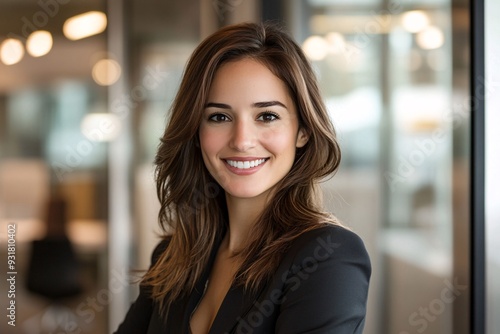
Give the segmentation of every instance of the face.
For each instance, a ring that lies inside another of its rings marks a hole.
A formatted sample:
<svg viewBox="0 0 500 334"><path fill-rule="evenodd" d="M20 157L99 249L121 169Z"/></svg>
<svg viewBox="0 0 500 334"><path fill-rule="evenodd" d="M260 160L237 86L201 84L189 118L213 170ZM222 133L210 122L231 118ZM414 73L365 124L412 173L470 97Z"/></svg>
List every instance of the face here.
<svg viewBox="0 0 500 334"><path fill-rule="evenodd" d="M297 111L284 83L266 67L257 61L248 58L224 64L216 73L208 97L199 131L200 145L205 165L210 173L226 192L226 196L238 198L252 198L267 194L290 170L294 161L296 148L304 146L308 138L299 128Z"/></svg>

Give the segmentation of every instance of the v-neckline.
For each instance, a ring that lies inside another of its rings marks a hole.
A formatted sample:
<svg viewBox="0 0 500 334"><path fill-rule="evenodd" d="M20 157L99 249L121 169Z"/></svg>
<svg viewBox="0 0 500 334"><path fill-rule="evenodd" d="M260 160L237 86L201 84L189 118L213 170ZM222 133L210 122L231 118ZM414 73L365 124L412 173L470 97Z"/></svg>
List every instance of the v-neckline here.
<svg viewBox="0 0 500 334"><path fill-rule="evenodd" d="M192 333L192 329L191 325L193 317L198 310L199 312L199 307L207 296L207 291L211 288L211 297L214 298L214 291L217 297L217 287L210 287L210 283L219 283L222 281L217 280L212 276L220 274L222 269L222 276L217 276L218 278L223 279L229 277L231 277L222 288L222 290L218 296L222 296L218 305L215 313L214 313L206 333L210 333L213 326L231 291L234 287L234 283L233 278L236 274L238 269L238 265L230 262L232 261L231 257L227 255L223 249L220 248L224 246L225 233L223 234L214 247L209 264L211 264L207 268L205 284L203 290L203 291L189 317L189 327L190 333ZM229 276L224 277L224 269L227 269L226 265L235 265L236 267L229 268ZM211 301L207 301L209 306ZM217 273L213 271L217 269Z"/></svg>
<svg viewBox="0 0 500 334"><path fill-rule="evenodd" d="M221 245L226 232L227 232L227 228L223 228L221 232L217 235L210 253L209 259L206 266L203 271L190 296L186 304L187 308L192 310L188 313L187 320L187 324L185 322L185 326L187 325L187 329L190 334L193 334L191 327L191 318L201 302L205 294L208 287L211 272L214 265L217 254L219 249ZM209 328L207 333L209 333L212 328L214 322L227 296L227 292L223 300L216 315ZM227 291L231 290L231 288Z"/></svg>
<svg viewBox="0 0 500 334"><path fill-rule="evenodd" d="M207 334L212 334L222 332L231 332L231 330L238 322L238 317L241 317L249 311L256 297L262 293L262 288L258 291L251 293L246 292L244 286L236 285L233 283L228 290L222 301L222 302L208 331ZM214 265L216 256L226 231L225 229L217 237L211 250L209 260L191 294L183 301L184 305L179 311L184 313L182 324L183 332L192 334L190 323L191 317L194 311L202 299L204 293L205 285L210 277L211 271ZM176 312L175 314L171 314L171 321L175 322L174 318L182 315Z"/></svg>

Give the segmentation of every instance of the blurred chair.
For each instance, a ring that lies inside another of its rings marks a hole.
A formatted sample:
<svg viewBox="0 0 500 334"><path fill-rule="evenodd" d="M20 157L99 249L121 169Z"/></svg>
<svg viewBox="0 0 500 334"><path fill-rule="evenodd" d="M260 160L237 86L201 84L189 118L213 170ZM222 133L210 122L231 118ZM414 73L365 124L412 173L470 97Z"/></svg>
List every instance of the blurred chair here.
<svg viewBox="0 0 500 334"><path fill-rule="evenodd" d="M27 290L48 299L52 305L46 310L42 327L49 327L44 329L51 332L57 328L60 324L58 319L67 319L75 315L66 307L64 307L64 301L69 298L77 296L83 292L83 285L81 279L81 271L80 264L74 251L72 244L66 234L66 226L67 218L66 214L67 208L66 202L61 198L54 197L48 203L45 222L47 232L45 237L39 240L34 240L31 245L31 252L29 260L27 276ZM64 318L60 314L65 314Z"/></svg>

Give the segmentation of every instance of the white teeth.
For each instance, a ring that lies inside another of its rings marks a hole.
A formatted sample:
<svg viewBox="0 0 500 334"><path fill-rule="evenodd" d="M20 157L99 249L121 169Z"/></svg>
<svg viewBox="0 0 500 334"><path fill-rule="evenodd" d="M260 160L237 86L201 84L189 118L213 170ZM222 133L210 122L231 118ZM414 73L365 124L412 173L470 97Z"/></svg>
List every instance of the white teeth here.
<svg viewBox="0 0 500 334"><path fill-rule="evenodd" d="M258 160L248 161L240 161L226 160L226 161L230 166L241 169L246 169L255 167L265 162L267 160L265 159L256 159Z"/></svg>

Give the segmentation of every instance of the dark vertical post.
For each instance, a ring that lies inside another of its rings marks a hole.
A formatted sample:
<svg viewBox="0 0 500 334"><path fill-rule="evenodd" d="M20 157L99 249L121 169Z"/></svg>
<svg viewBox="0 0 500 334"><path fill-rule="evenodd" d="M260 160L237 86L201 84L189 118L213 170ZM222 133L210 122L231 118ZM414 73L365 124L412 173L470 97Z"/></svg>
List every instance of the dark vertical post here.
<svg viewBox="0 0 500 334"><path fill-rule="evenodd" d="M280 22L284 20L284 15L283 4L281 0L269 1L262 0L261 3L262 21L280 21Z"/></svg>
<svg viewBox="0 0 500 334"><path fill-rule="evenodd" d="M471 107L471 186L471 313L471 334L485 334L485 181L485 99L485 86L484 23L484 0L471 0Z"/></svg>

